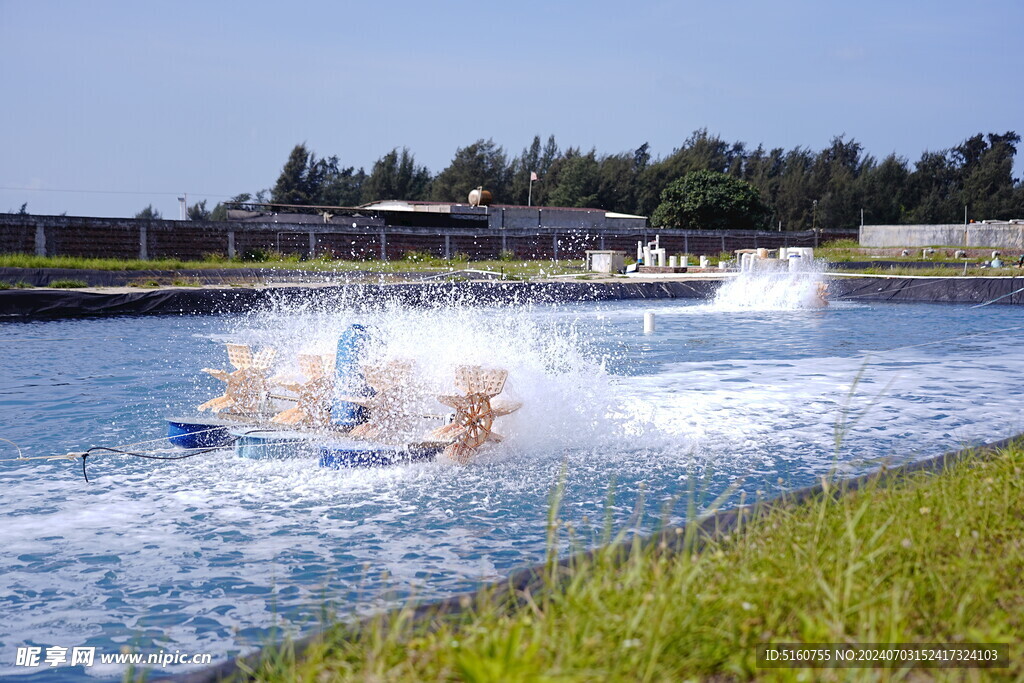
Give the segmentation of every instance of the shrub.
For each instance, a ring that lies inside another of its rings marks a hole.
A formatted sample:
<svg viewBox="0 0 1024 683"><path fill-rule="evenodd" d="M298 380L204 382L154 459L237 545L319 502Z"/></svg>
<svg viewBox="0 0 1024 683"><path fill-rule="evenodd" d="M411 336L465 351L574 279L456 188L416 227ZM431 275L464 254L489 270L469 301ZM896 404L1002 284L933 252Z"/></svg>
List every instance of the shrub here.
<svg viewBox="0 0 1024 683"><path fill-rule="evenodd" d="M264 262L270 260L271 251L258 248L249 249L244 252L242 258L243 261L258 262Z"/></svg>
<svg viewBox="0 0 1024 683"><path fill-rule="evenodd" d="M432 262L435 258L431 253L426 251L411 250L404 253L403 260L410 262L417 263Z"/></svg>

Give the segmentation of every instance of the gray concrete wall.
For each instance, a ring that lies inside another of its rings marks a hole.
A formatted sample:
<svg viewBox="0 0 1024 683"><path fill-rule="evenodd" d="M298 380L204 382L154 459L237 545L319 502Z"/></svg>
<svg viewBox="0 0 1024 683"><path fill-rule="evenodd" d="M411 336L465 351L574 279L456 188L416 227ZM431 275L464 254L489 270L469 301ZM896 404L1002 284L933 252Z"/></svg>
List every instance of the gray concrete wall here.
<svg viewBox="0 0 1024 683"><path fill-rule="evenodd" d="M1024 249L1024 222L996 222L989 223L918 225L866 225L861 227L859 241L862 247L914 247L937 246L986 247L1014 249Z"/></svg>

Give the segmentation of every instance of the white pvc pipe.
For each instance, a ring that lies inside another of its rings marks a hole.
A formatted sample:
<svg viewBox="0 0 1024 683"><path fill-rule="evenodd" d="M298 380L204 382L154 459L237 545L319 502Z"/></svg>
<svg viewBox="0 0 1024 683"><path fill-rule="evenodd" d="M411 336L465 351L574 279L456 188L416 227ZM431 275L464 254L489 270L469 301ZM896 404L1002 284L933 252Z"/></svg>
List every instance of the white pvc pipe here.
<svg viewBox="0 0 1024 683"><path fill-rule="evenodd" d="M644 333L647 334L653 333L655 330L655 315L653 311L648 311L644 313Z"/></svg>

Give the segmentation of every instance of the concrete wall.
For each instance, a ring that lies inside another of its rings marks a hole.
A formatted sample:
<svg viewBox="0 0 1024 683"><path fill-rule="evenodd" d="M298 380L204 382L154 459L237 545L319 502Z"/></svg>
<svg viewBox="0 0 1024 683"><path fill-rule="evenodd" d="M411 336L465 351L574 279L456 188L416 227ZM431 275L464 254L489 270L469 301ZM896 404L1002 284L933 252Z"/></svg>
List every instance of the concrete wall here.
<svg viewBox="0 0 1024 683"><path fill-rule="evenodd" d="M815 246L818 242L854 235L845 233L722 231L694 231L617 227L595 228L538 227L504 228L415 227L328 223L238 222L179 221L0 214L0 253L16 253L141 259L170 258L197 260L209 255L242 256L251 251L278 251L306 256L327 255L345 259L400 259L409 251L427 252L443 257L463 253L474 259L495 258L505 250L520 258L583 258L585 250L618 249L634 256L637 241L653 240L656 233L669 253L712 254L744 248L792 246ZM589 212L564 212L584 221Z"/></svg>
<svg viewBox="0 0 1024 683"><path fill-rule="evenodd" d="M1024 222L995 222L989 223L918 225L866 225L861 227L859 242L863 247L917 247L934 246L989 247L1020 249L1024 248Z"/></svg>

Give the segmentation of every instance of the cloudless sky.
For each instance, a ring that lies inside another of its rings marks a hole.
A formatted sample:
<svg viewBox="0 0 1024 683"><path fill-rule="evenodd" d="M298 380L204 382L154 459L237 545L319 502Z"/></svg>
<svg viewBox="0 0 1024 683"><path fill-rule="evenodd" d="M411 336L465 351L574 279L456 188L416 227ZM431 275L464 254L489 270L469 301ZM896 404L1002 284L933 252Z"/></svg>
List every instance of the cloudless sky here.
<svg viewBox="0 0 1024 683"><path fill-rule="evenodd" d="M36 214L130 216L151 203L168 218L177 218L177 194L210 202L272 186L294 144L304 142L320 156L338 155L343 165L369 168L391 148L407 146L433 173L445 168L457 148L488 137L515 156L537 135L554 134L559 144L617 154L649 141L654 156L666 156L699 127L751 146L823 148L835 134L851 136L878 158L894 152L915 161L923 151L950 148L975 133L1024 131L1023 2L1019 0L859 0L774 0L567 2L456 2L228 1L0 0L0 211L17 210L23 202Z"/></svg>

